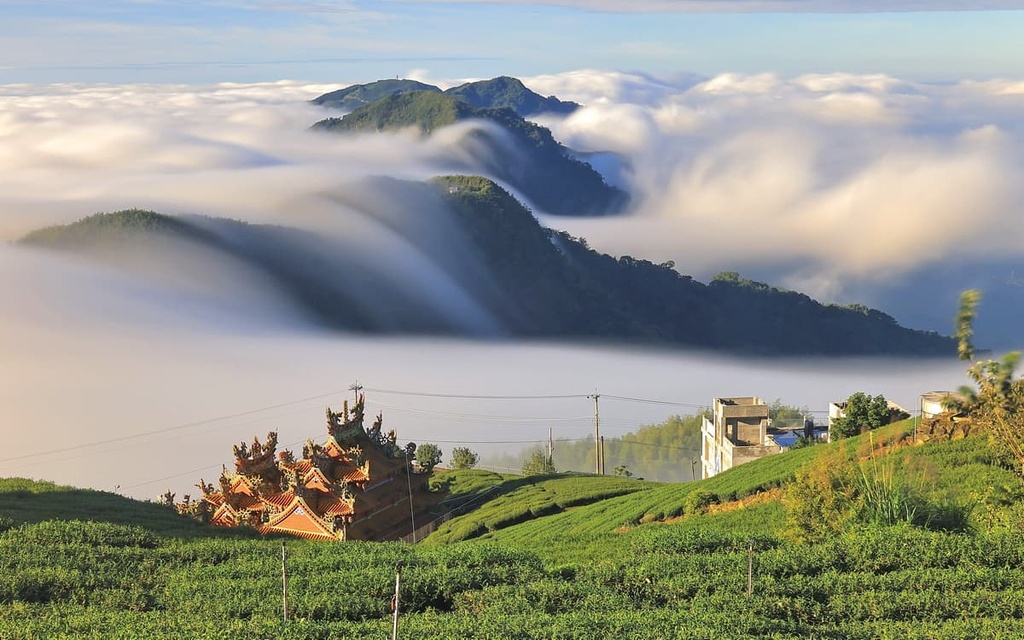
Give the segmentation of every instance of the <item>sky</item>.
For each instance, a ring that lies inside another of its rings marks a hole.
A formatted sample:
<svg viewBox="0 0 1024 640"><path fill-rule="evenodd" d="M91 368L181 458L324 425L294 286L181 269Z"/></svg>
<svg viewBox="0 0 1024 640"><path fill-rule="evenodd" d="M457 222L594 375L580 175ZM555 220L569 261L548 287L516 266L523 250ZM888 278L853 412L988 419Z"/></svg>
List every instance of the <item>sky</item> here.
<svg viewBox="0 0 1024 640"><path fill-rule="evenodd" d="M757 395L821 411L856 391L883 393L912 409L919 393L964 383L961 362L752 361L719 355L572 345L364 338L322 333L263 280L219 255L128 255L109 265L34 251L10 243L32 229L130 206L295 226L326 234L373 269L393 270L441 308L468 298L431 266L439 251L426 237L408 245L394 229L415 229L418 202L398 209L409 218L382 218L360 181L381 174L415 181L476 163L468 124L425 138L405 133L348 138L314 134L307 127L330 113L307 101L346 84L402 75L450 86L468 79L514 74L536 91L586 105L568 118L540 118L564 144L595 155L594 163L635 196L627 217L574 220L534 209L543 223L583 237L597 250L666 262L703 280L724 269L833 301L872 303L908 325L949 332L957 291L980 282L1000 286L982 301L978 337L1001 349L1022 346L1016 319L1024 308L1024 223L1014 212L1024 197L1024 45L1024 11L1012 2L972 3L986 11L953 11L954 2L635 0L519 2L290 2L267 0L93 2L0 0L0 423L5 439L0 475L22 475L150 497L215 478L235 443L278 428L286 445L321 435L324 404L338 406L356 380L368 388L368 414L381 410L402 439L495 449L559 436L584 438L592 428L589 392L645 400L602 404L609 436L707 405L715 395ZM566 403L439 398L419 395L573 395ZM1001 315L1001 327L982 326Z"/></svg>
<svg viewBox="0 0 1024 640"><path fill-rule="evenodd" d="M323 82L367 81L427 69L437 77L490 77L501 74L536 75L586 68L642 71L658 75L775 72L785 75L834 72L885 73L909 79L939 81L1024 75L1024 51L1019 36L1024 29L1024 3L1001 0L969 3L975 11L954 10L969 4L947 0L906 0L899 2L840 0L644 0L450 1L202 0L136 0L81 2L66 0L1 0L0 5L0 83L250 82L289 79Z"/></svg>

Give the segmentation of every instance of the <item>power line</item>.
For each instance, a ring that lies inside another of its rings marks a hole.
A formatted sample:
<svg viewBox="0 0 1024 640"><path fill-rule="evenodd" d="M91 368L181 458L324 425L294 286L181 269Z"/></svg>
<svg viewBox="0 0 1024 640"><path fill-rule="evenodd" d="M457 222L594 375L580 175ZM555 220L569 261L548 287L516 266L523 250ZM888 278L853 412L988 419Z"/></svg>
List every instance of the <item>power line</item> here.
<svg viewBox="0 0 1024 640"><path fill-rule="evenodd" d="M262 413L276 409L292 406L341 394L353 390L357 392L363 388L356 384L347 388L245 411L138 433L40 452L0 458L0 463L40 458L73 451L80 453L79 457L117 451L120 447L104 451L82 452L83 449L132 441L218 422ZM535 422L549 424L555 422L576 422L588 419L587 415L557 418L534 418L436 411L392 406L377 403L390 410L423 415L432 415L452 421L499 424L519 424ZM368 392L415 397L475 400L538 400L595 399L596 394L502 395L485 395L423 392L365 387ZM655 405L684 407L706 409L707 405L628 396L600 394L607 399ZM546 442L543 440L437 440L443 444L536 444ZM128 486L126 489L155 483L214 468L208 465L202 468ZM695 450L617 438L620 443L664 448L690 452ZM611 419L610 424L632 426L632 422ZM827 411L807 411L804 413L827 413Z"/></svg>
<svg viewBox="0 0 1024 640"><path fill-rule="evenodd" d="M445 394L382 389L367 387L364 390L376 393L410 396L456 399L513 400L536 400L559 399L574 399L587 398L588 394L560 395L481 395L459 394Z"/></svg>
<svg viewBox="0 0 1024 640"><path fill-rule="evenodd" d="M196 469L156 479L121 487L122 490L127 490L181 477L192 474L224 466L223 463L209 465ZM305 441L301 441L283 445L284 450L305 443Z"/></svg>
<svg viewBox="0 0 1024 640"><path fill-rule="evenodd" d="M708 404L697 404L669 401L641 398L604 394L600 397L624 401L648 404L675 406L681 406L691 408L707 408Z"/></svg>
<svg viewBox="0 0 1024 640"><path fill-rule="evenodd" d="M137 439L209 424L221 421L255 414L271 410L327 397L341 393L341 390L268 406L228 415L176 425L169 427L123 436L66 447L5 458L0 459L0 463L22 460L37 457L78 450Z"/></svg>

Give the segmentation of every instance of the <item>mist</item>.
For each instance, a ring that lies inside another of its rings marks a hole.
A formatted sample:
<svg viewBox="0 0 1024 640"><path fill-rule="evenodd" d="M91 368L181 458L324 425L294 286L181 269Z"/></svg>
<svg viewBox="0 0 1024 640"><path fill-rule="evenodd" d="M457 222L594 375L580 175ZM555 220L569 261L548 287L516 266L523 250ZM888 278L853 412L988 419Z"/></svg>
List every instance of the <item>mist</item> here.
<svg viewBox="0 0 1024 640"><path fill-rule="evenodd" d="M380 179L419 180L486 164L466 125L425 138L412 133L329 136L306 130L315 121L335 113L307 104L309 99L340 86L279 82L248 85L0 85L0 238L11 242L32 229L75 220L95 212L137 207L180 216L197 215L292 227L318 240L294 242L294 258L315 256L333 266L321 295L401 332L404 314L429 315L439 332L490 340L374 338L325 330L290 294L287 285L229 255L171 245L88 259L12 245L0 245L0 413L6 437L0 472L152 498L169 488L180 495L232 462L230 445L275 428L289 447L323 435L323 409L351 396L349 384L365 385L369 412L381 410L402 441L438 442L447 453L460 443L482 452L523 448L548 436L575 438L592 434L592 403L584 398L501 400L408 395L501 396L615 395L675 404L601 400L602 433L613 436L709 405L715 396L754 395L820 411L855 391L882 393L912 410L920 393L963 384L963 366L955 362L753 360L702 353L507 341L504 327L485 310L490 283L444 210ZM932 86L881 76L739 76L658 78L614 72L584 71L523 80L536 91L587 105L567 118L540 120L576 151L602 153L601 167L634 194L634 208L622 217L576 220L536 210L543 223L586 238L595 249L665 262L701 279L728 269L834 301L873 303L911 326L949 331L958 289L983 281L1001 287L982 304L978 342L998 348L1021 344L1011 311L1021 305L1018 281L1005 277L1024 251L1020 217L1008 214L1020 199L1022 85L1010 81ZM386 291L362 287L369 275L392 284Z"/></svg>

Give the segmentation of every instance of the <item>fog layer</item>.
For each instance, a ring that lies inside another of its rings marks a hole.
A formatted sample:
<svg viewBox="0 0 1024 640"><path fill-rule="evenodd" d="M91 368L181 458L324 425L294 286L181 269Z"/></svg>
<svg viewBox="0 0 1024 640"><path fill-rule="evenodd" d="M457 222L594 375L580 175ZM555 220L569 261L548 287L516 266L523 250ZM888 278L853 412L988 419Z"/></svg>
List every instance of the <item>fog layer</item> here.
<svg viewBox="0 0 1024 640"><path fill-rule="evenodd" d="M446 451L460 443L483 450L545 439L550 425L558 438L590 434L592 405L584 399L492 401L388 394L379 390L467 395L584 395L592 392L676 403L668 405L607 400L602 406L608 436L707 405L713 396L753 394L819 410L857 390L885 394L913 409L919 392L958 386L964 379L958 363L747 361L707 355L527 344L362 339L323 333L260 276L238 265L197 252L186 270L139 270L8 245L0 247L0 412L6 440L0 475L24 475L154 497L168 486L181 493L200 477L211 480L230 459L231 444L278 427L287 445L321 434L324 404L340 404L354 380L374 390L367 399L406 440L439 442ZM580 220L538 211L545 223L584 237L598 250L675 263L681 272L705 278L720 270L735 270L831 300L874 303L912 326L948 330L958 289L981 282L991 285L979 323L979 340L996 346L1020 344L1015 323L994 321L1020 303L1021 220L1012 209L1020 197L1022 83L1003 82L918 85L883 76L739 76L659 78L608 72L585 71L526 80L538 92L587 105L569 118L543 120L563 142L581 152L612 152L637 205L626 217ZM306 127L329 114L305 101L338 86L284 82L256 85L172 86L0 86L0 237L10 241L37 227L74 220L97 211L134 207L293 226L335 239L354 262L408 280L409 294L477 336L502 334L451 273L474 266L445 229L423 224L425 204L363 186L372 175L416 179L471 169L480 157L462 128L424 138L408 133L347 137L313 134ZM403 313L398 302L380 307L386 319ZM353 289L359 273L346 273Z"/></svg>

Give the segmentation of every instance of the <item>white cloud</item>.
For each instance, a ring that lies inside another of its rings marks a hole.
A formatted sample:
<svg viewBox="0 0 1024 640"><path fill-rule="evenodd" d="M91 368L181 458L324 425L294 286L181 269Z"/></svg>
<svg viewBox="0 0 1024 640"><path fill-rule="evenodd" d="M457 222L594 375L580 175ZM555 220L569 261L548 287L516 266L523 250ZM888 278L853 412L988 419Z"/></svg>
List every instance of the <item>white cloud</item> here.
<svg viewBox="0 0 1024 640"><path fill-rule="evenodd" d="M616 151L629 161L638 206L628 217L587 220L548 219L607 251L661 261L675 259L681 271L704 275L720 270L773 270L784 284L840 297L851 282L878 283L926 264L953 264L979 254L1024 255L1019 217L1023 97L1013 80L929 87L882 76L745 76L653 78L642 75L591 70L525 79L536 90L589 105L569 117L546 119L560 138L581 149ZM324 337L255 274L196 255L181 272L124 272L0 245L0 417L11 427L5 457L39 452L39 433L68 446L231 414L345 387L353 380L384 388L463 393L579 393L600 389L622 394L698 403L724 393L755 393L813 407L862 389L910 401L921 390L958 385L962 367L927 364L910 371L884 362L864 371L715 360L603 350ZM73 220L95 211L136 206L307 226L331 233L343 250L408 283L422 300L442 292L468 315L473 309L416 244L383 232L387 226L416 228L423 206L397 206L391 221L371 221L323 195L374 173L420 178L473 162L457 131L425 140L405 135L315 136L305 128L327 113L305 101L337 86L281 82L250 85L0 86L0 236L6 241L40 225ZM230 443L278 427L287 443L317 434L323 403L341 401L340 394L285 410L68 454L64 463L44 455L5 464L8 472L112 489L115 484L135 485L134 495L157 495L168 485L180 493L230 460ZM423 405L370 396L406 439L488 439L477 431L416 413ZM579 436L591 428L587 406L531 417L579 417ZM624 431L664 415L637 416L632 405L615 422ZM206 465L210 469L158 484L152 481ZM477 412L513 416L522 408L484 408ZM468 410L451 404L437 408L448 416ZM679 371L702 372L680 384Z"/></svg>
<svg viewBox="0 0 1024 640"><path fill-rule="evenodd" d="M828 274L814 294L834 295L851 281L889 278L935 262L979 255L1020 255L1023 226L1011 212L1024 193L1018 174L1024 169L1018 111L1024 100L1004 90L1017 83L965 83L953 86L911 84L887 76L817 75L786 79L771 75L726 74L673 89L653 80L645 93L643 77L589 71L564 76L566 93L579 95L579 86L608 87L608 95L627 95L626 101L599 101L562 120L549 120L557 135L576 148L613 150L625 156L633 167L633 187L641 200L630 218L593 221L555 221L607 252L675 261L682 271L706 276L723 269L783 270L783 277L796 277L809 271ZM561 95L557 75L540 78L544 91Z"/></svg>

